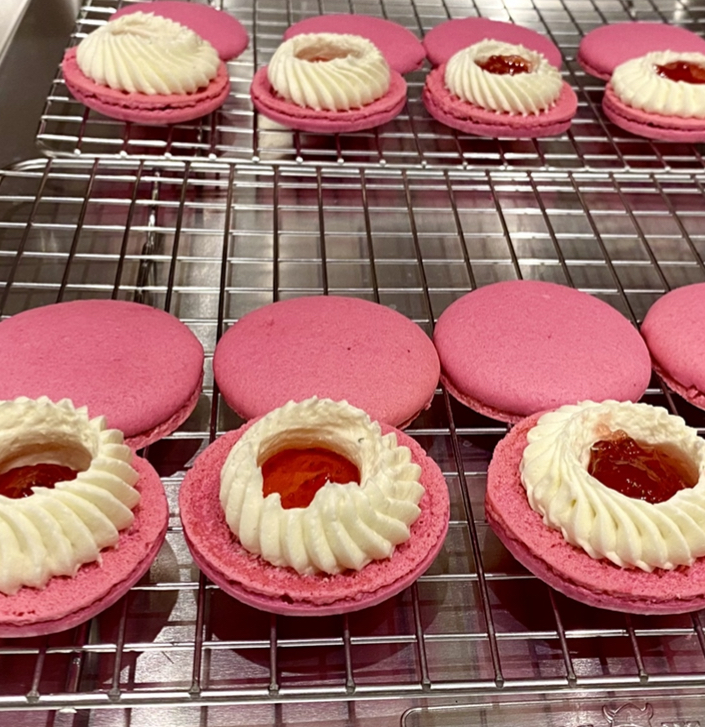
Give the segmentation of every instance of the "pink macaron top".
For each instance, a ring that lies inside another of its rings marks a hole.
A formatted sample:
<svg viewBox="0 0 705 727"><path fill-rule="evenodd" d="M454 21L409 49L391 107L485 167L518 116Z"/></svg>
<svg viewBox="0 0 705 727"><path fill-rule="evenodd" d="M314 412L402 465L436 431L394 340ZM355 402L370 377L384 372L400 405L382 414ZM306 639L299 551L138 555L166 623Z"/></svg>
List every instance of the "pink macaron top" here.
<svg viewBox="0 0 705 727"><path fill-rule="evenodd" d="M112 15L111 19L137 12L153 13L172 20L191 29L215 48L221 60L227 61L240 55L247 47L249 40L247 32L240 22L232 16L211 6L183 0L155 0L157 1L131 4L123 7Z"/></svg>
<svg viewBox="0 0 705 727"><path fill-rule="evenodd" d="M449 306L439 319L433 336L441 362L444 381L458 398L481 402L488 408L511 415L504 418L510 421L538 412L587 399L598 401L609 399L636 401L644 394L650 378L650 357L641 336L625 317L609 305L592 296L569 287L538 281L508 281L485 286L464 296Z"/></svg>
<svg viewBox="0 0 705 727"><path fill-rule="evenodd" d="M373 561L359 571L348 571L335 575L300 575L291 568L276 567L246 551L229 529L219 498L221 469L231 449L253 422L218 439L201 454L185 478L179 493L180 513L187 542L197 564L225 592L254 607L276 613L298 616L320 616L352 612L375 605L391 597L410 585L429 567L442 547L449 520L449 497L446 483L441 471L416 442L402 432L396 431L397 443L411 450L412 460L421 467L420 481L426 490L419 503L421 514L411 526L409 539L396 548L391 558ZM383 435L396 430L388 426L381 425Z"/></svg>
<svg viewBox="0 0 705 727"><path fill-rule="evenodd" d="M0 400L10 400L22 395L34 398L44 395L55 401L68 397L77 406L88 406L90 416L106 415L108 426L122 430L126 439L157 427L179 414L198 391L203 373L203 348L191 331L174 316L146 305L116 300L80 300L41 307L22 312L0 323Z"/></svg>
<svg viewBox="0 0 705 727"><path fill-rule="evenodd" d="M438 382L440 367L433 344L421 328L403 315L385 306L359 299L329 296L296 298L271 304L247 314L227 331L217 345L213 363L215 379L227 403L246 419L262 415L292 400L299 401L315 396L346 401L368 413L372 419L399 426L409 423L420 411L429 405Z"/></svg>
<svg viewBox="0 0 705 727"><path fill-rule="evenodd" d="M311 17L298 22L291 26L285 31L283 39L287 40L297 35L308 33L333 33L358 35L371 41L381 52L392 69L402 74L418 69L423 63L426 53L423 45L411 31L396 23L382 18L364 15L342 14L331 14Z"/></svg>
<svg viewBox="0 0 705 727"><path fill-rule="evenodd" d="M663 296L652 305L642 323L641 331L656 366L665 372L684 389L693 389L701 393L705 392L705 282L675 289Z"/></svg>
<svg viewBox="0 0 705 727"><path fill-rule="evenodd" d="M705 53L705 39L684 28L663 23L643 22L624 22L599 27L589 32L582 40L579 46L577 60L588 73L604 80L609 80L615 68L630 59L639 57L651 52L669 50L681 52L694 52Z"/></svg>
<svg viewBox="0 0 705 727"><path fill-rule="evenodd" d="M427 33L423 41L429 61L435 66L447 62L453 55L467 47L486 39L491 39L522 46L543 54L550 64L559 69L563 63L560 50L550 39L531 29L510 23L482 18L471 17L462 19L454 19L443 22Z"/></svg>

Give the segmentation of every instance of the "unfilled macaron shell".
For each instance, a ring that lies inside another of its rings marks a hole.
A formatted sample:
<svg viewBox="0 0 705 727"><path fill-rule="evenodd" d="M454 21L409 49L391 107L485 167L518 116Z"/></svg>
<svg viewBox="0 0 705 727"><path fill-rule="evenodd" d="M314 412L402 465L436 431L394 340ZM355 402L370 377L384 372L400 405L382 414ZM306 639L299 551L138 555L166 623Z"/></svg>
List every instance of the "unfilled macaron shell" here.
<svg viewBox="0 0 705 727"><path fill-rule="evenodd" d="M598 299L569 287L537 281L507 281L483 287L464 296L448 307L438 320L434 336L442 367L441 379L453 396L470 407L500 420L514 422L534 413L587 399L599 401L609 399L637 401L643 394L649 382L651 370L649 354L639 333L618 311Z"/></svg>
<svg viewBox="0 0 705 727"><path fill-rule="evenodd" d="M333 33L357 35L366 38L376 45L383 55L391 68L399 73L404 74L419 68L425 59L425 50L423 45L411 31L396 23L385 19L366 15L342 14L332 14L311 17L295 23L285 31L283 39L287 40L297 35L308 33Z"/></svg>
<svg viewBox="0 0 705 727"><path fill-rule="evenodd" d="M116 300L79 300L32 309L18 314L0 323L0 400L10 400L20 396L35 398L44 395L55 401L68 397L76 407L87 406L90 416L105 415L110 427L120 429L129 445L136 449L155 441L176 429L191 413L199 397L203 371L203 348L191 331L174 316L146 305Z"/></svg>
<svg viewBox="0 0 705 727"><path fill-rule="evenodd" d="M53 577L44 589L23 588L11 597L0 593L0 637L27 637L49 634L68 629L86 621L109 607L121 597L148 571L162 544L168 523L168 506L160 477L146 460L134 457L132 465L140 477L136 486L142 498L133 511L135 518L130 528L121 532L117 546L101 551L101 561L82 565L74 577Z"/></svg>
<svg viewBox="0 0 705 727"><path fill-rule="evenodd" d="M413 583L430 566L442 547L449 520L449 498L445 480L439 468L415 441L396 430L397 442L411 449L413 459L422 469L420 481L426 490L419 504L422 513L412 526L410 539L396 548L392 557L382 561L373 561L360 571L347 571L339 575L301 576L292 569L275 567L244 550L228 527L219 499L220 471L232 447L252 423L218 439L201 454L185 477L179 493L179 503L185 538L196 563L210 579L230 595L256 608L274 613L298 616L322 616L352 612L375 605L395 595ZM383 435L395 430L390 427L382 425Z"/></svg>
<svg viewBox="0 0 705 727"><path fill-rule="evenodd" d="M423 330L403 315L387 307L364 300L333 296L299 298L270 304L247 314L228 330L216 346L213 366L216 383L229 406L246 419L262 415L292 400L301 401L312 396L343 400L367 412L371 418L397 426L407 425L422 410L429 406L438 382L440 367L434 346Z"/></svg>
<svg viewBox="0 0 705 727"><path fill-rule="evenodd" d="M587 73L605 80L609 80L615 68L628 60L640 57L654 51L667 50L682 52L694 52L705 53L705 40L698 35L679 26L649 22L624 22L599 27L589 32L582 40L579 46L577 60Z"/></svg>
<svg viewBox="0 0 705 727"><path fill-rule="evenodd" d="M496 40L523 46L543 54L551 65L560 68L562 64L562 58L560 50L550 39L528 28L510 23L482 18L471 18L447 20L428 32L423 41L429 61L435 66L445 63L460 50L486 39Z"/></svg>
<svg viewBox="0 0 705 727"><path fill-rule="evenodd" d="M671 388L696 406L705 409L705 282L675 289L662 297L648 310L641 327L641 332L650 351L655 369Z"/></svg>
<svg viewBox="0 0 705 727"><path fill-rule="evenodd" d="M227 61L240 55L247 47L249 40L247 32L240 22L231 15L208 5L182 0L158 0L154 2L138 3L124 6L112 15L110 19L116 19L124 15L138 12L151 13L165 17L189 28L212 45L218 53L221 60Z"/></svg>
<svg viewBox="0 0 705 727"><path fill-rule="evenodd" d="M494 531L512 555L536 576L557 590L578 601L601 608L640 614L670 614L690 612L705 607L705 558L698 559L693 566L667 571L660 570L649 573L642 570L621 568L605 560L594 559L581 549L567 543L560 532L546 526L538 513L531 509L520 476L519 467L527 441L527 434L540 416L536 415L519 422L496 448L489 468L485 505L486 518Z"/></svg>

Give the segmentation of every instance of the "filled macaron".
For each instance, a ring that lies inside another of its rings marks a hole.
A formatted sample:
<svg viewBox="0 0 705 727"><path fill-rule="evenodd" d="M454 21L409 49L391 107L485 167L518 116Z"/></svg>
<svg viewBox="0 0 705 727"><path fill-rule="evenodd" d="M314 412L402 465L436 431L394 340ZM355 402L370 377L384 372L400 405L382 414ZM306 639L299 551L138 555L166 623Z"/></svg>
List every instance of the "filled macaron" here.
<svg viewBox="0 0 705 727"><path fill-rule="evenodd" d="M215 441L197 460L185 478L178 497L185 538L197 565L225 592L246 603L266 611L299 616L316 616L351 612L382 602L414 582L431 564L442 545L450 516L446 483L438 467L411 438L390 427L373 422L364 412L344 402L313 398L300 403L291 402Z"/></svg>

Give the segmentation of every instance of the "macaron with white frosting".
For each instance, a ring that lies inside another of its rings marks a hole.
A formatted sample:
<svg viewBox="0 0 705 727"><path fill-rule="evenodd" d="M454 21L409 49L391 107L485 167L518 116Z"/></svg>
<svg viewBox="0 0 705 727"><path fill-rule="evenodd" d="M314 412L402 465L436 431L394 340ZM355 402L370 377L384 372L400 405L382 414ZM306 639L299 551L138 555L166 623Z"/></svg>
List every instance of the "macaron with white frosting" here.
<svg viewBox="0 0 705 727"><path fill-rule="evenodd" d="M442 547L449 519L449 494L441 471L413 439L391 427L374 422L362 411L344 402L313 398L299 403L292 402L216 440L196 461L181 485L179 503L185 538L197 565L228 594L252 606L275 613L303 616L341 614L372 606L399 593L427 570ZM336 475L333 469L319 468L319 456L326 460L331 454L351 465L353 474Z"/></svg>

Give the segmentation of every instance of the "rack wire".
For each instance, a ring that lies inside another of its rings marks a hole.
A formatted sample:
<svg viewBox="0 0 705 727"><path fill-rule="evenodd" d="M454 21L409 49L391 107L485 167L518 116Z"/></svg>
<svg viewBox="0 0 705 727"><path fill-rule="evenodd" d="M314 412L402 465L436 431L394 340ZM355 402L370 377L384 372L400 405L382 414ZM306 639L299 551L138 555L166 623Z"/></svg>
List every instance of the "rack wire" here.
<svg viewBox="0 0 705 727"><path fill-rule="evenodd" d="M452 169L611 171L703 171L702 146L689 144L651 141L630 135L612 124L600 110L604 84L586 75L575 59L580 40L588 31L606 23L633 20L668 22L702 33L702 6L686 0L558 0L551 2L526 1L506 3L478 0L471 3L452 0L285 0L222 0L216 4L240 20L250 33L250 47L238 58L228 64L232 91L221 109L200 120L163 128L114 121L91 111L71 97L59 71L53 83L41 119L37 138L40 149L49 156L190 159L196 157L234 163L260 163L264 165L338 166L345 165L373 169L385 165L412 170L428 168ZM410 29L418 38L446 19L474 15L522 24L550 37L561 49L564 59L563 77L575 88L580 103L571 129L563 135L537 140L490 139L459 133L434 120L422 106L421 93L428 66L408 75L408 102L396 120L376 129L352 134L328 135L292 132L254 113L249 97L249 85L255 71L267 64L288 26L301 19L323 13L361 13L386 18ZM70 44L75 44L130 0L90 0L82 7Z"/></svg>
<svg viewBox="0 0 705 727"><path fill-rule="evenodd" d="M509 555L485 523L483 502L487 465L505 427L458 404L441 389L408 430L443 469L451 495L451 524L440 558L415 585L384 604L347 616L313 619L271 616L235 602L199 574L184 542L176 509L179 485L195 457L217 436L241 423L214 390L210 363L217 339L242 314L272 301L303 295L350 295L391 305L431 333L434 321L451 302L475 287L516 277L569 284L603 299L638 324L651 304L669 288L705 280L705 235L702 174L526 173L332 169L242 167L199 160L148 165L143 161L40 160L0 174L0 314L5 317L28 308L64 300L101 297L141 300L174 313L194 331L206 349L206 376L199 406L179 431L144 452L162 476L172 511L166 542L148 575L120 602L82 627L44 638L0 641L0 724L36 709L52 725L190 724L195 710L202 724L294 724L315 719L335 725L412 725L508 723L620 725L600 711L603 705L619 711L629 700L656 705L661 724L696 727L705 675L703 614L644 617L605 612L570 601L531 576ZM670 408L704 431L705 415L653 381L644 400ZM447 707L481 702L489 711L454 712ZM645 713L628 724L647 727L652 719ZM579 713L567 706L566 698L581 699ZM533 718L516 700L531 701Z"/></svg>

